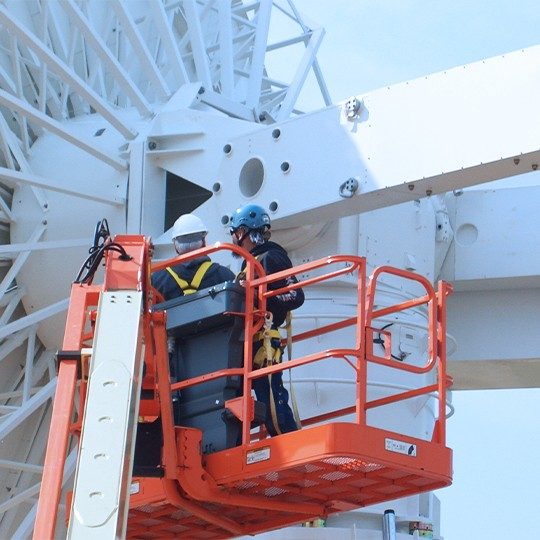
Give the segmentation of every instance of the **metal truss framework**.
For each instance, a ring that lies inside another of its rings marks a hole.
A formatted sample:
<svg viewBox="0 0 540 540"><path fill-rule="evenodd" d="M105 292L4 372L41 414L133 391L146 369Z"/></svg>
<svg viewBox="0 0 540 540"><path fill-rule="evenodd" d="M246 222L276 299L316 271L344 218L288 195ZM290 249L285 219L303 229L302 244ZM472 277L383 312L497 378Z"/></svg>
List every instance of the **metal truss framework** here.
<svg viewBox="0 0 540 540"><path fill-rule="evenodd" d="M331 102L315 56L325 31L307 26L290 0L275 3L270 0L221 2L216 0L152 1L145 3L56 0L7 0L0 5L0 243L0 343L0 446L3 458L0 462L0 527L0 537L24 538L32 528L48 426L48 416L55 385L54 351L43 346L38 338L40 323L66 309L67 299L26 314L22 303L27 290L18 283L18 275L33 253L85 245L86 239L47 240L48 192L56 191L107 204L125 205L127 193L119 198L112 185L109 192L98 191L91 186L66 186L53 177L41 176L32 170L28 158L36 141L43 133L53 133L69 145L81 150L119 172L129 167L129 162L115 151L105 150L72 129L69 121L95 113L128 142L136 138L139 130L122 110L135 109L141 121L149 120L183 85L196 82L204 87L203 106L213 108L230 116L256 122L282 120L298 112L295 105L310 69L318 81L324 104ZM23 186L30 186L43 215L24 242L10 243L10 226L15 220L12 209L13 195ZM292 81L281 81L269 74L266 64L268 53L301 46L304 50ZM271 16L293 20L299 33L268 45ZM72 453L68 470L73 473L75 460Z"/></svg>

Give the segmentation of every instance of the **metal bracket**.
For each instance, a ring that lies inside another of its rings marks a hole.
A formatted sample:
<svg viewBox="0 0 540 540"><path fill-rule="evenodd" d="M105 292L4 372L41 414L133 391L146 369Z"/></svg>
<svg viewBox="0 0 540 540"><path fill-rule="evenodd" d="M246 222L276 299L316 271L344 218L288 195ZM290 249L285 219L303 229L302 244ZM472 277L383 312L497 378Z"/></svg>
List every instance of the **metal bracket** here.
<svg viewBox="0 0 540 540"><path fill-rule="evenodd" d="M244 421L243 414L243 397L237 397L239 398L234 398L225 402L225 408L229 410L236 418L242 422ZM249 416L248 421L251 422L254 420L254 401L252 397L248 397L249 401Z"/></svg>
<svg viewBox="0 0 540 540"><path fill-rule="evenodd" d="M66 361L75 361L77 364L77 378L80 380L87 380L89 371L89 360L92 354L92 348L82 348L84 349L74 351L62 350L57 351L56 356L56 370L58 371L60 367L60 363Z"/></svg>
<svg viewBox="0 0 540 540"><path fill-rule="evenodd" d="M353 97L349 98L345 104L344 108L347 119L351 121L355 119L359 116L361 109L362 105L362 101L357 98L353 96Z"/></svg>
<svg viewBox="0 0 540 540"><path fill-rule="evenodd" d="M339 190L339 195L344 198L351 198L355 194L359 187L359 183L357 178L351 177L340 185Z"/></svg>

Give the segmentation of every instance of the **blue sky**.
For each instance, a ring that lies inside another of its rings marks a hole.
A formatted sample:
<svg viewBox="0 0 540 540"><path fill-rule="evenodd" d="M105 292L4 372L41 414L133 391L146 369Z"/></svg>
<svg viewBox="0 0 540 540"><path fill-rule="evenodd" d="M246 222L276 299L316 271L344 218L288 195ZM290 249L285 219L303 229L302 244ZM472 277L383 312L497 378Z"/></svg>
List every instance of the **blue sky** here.
<svg viewBox="0 0 540 540"><path fill-rule="evenodd" d="M334 102L387 85L540 43L540 10L537 0L295 0L296 8L326 29L326 36L317 56ZM537 411L540 400L540 389L528 390L474 391L454 393L455 416L448 421L448 443L454 450L454 486L437 492L442 504L442 530L445 540L539 538L537 520L540 513L540 430ZM301 96L307 109L322 107L311 84Z"/></svg>

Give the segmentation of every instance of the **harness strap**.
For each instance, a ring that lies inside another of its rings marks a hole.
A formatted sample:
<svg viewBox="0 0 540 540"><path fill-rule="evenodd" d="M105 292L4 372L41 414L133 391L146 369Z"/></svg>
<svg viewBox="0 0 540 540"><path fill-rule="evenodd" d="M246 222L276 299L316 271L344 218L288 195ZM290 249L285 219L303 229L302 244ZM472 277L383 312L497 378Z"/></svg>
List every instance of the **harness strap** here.
<svg viewBox="0 0 540 540"><path fill-rule="evenodd" d="M276 338L281 340L281 335L278 329L270 329L267 335L264 331L260 331L254 334L254 342L263 340L266 337L271 338L269 339Z"/></svg>
<svg viewBox="0 0 540 540"><path fill-rule="evenodd" d="M212 261L205 261L200 265L191 282L191 287L198 290L205 275L208 270L212 264Z"/></svg>
<svg viewBox="0 0 540 540"><path fill-rule="evenodd" d="M265 318L263 330L257 333L261 337L258 337L258 341L262 340L263 344L262 351L264 351L264 358L262 366L276 364L281 362L281 349L272 347L271 338L280 340L281 336L278 329L272 329L273 316L270 311ZM275 398L272 386L272 375L268 375L269 392L270 402L270 408L272 423L277 435L282 433L278 422Z"/></svg>
<svg viewBox="0 0 540 540"><path fill-rule="evenodd" d="M213 263L210 261L204 261L199 267L190 283L180 277L171 267L167 267L166 270L172 277L176 282L185 295L190 294L197 292L206 273L210 267Z"/></svg>
<svg viewBox="0 0 540 540"><path fill-rule="evenodd" d="M268 375L268 379L270 395L270 400L271 416L273 425L277 435L281 435L282 433L280 429L278 420L274 395L272 387L272 382L271 375Z"/></svg>
<svg viewBox="0 0 540 540"><path fill-rule="evenodd" d="M292 382L291 369L288 370L289 380L289 386L291 397L293 412L294 419L298 429L302 428L294 386ZM292 315L291 311L288 311L286 317L287 348L287 358L289 362L292 358Z"/></svg>

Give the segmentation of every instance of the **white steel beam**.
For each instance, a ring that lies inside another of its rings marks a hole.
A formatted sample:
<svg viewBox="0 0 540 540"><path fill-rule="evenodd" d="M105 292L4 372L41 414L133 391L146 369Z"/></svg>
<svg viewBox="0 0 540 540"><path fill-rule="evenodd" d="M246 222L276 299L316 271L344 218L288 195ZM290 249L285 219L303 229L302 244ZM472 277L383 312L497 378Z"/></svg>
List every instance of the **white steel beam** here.
<svg viewBox="0 0 540 540"><path fill-rule="evenodd" d="M11 334L32 326L47 318L62 312L66 310L69 304L69 299L65 299L55 303L24 316L0 328L0 339L3 339Z"/></svg>
<svg viewBox="0 0 540 540"><path fill-rule="evenodd" d="M31 330L28 338L26 355L23 385L22 403L27 402L29 398L33 380L33 366L35 354L37 326L34 326Z"/></svg>
<svg viewBox="0 0 540 540"><path fill-rule="evenodd" d="M258 8L259 7L260 1L256 1L248 3L244 2L240 3L235 6L233 10L235 14L242 13L246 14L248 11L252 11Z"/></svg>
<svg viewBox="0 0 540 540"><path fill-rule="evenodd" d="M458 291L449 297L447 325L448 333L457 344L456 351L449 357L448 371L454 380L453 388L457 390L515 388L540 388L540 335L538 331L538 321L540 317L540 287L531 287L517 288L515 283L510 282L509 288L505 289ZM534 280L539 281L537 274Z"/></svg>
<svg viewBox="0 0 540 540"><path fill-rule="evenodd" d="M6 307L12 300L16 299L20 299L25 293L25 288L15 285L15 286L6 291L6 293L0 299L0 307ZM0 246L1 248L5 246Z"/></svg>
<svg viewBox="0 0 540 540"><path fill-rule="evenodd" d="M92 106L99 113L124 136L129 139L135 138L137 133L121 120L113 109L106 103L104 99L100 96L67 65L56 55L46 48L43 43L30 33L21 25L12 18L6 8L0 5L0 22L14 35L35 53L37 57L53 71L66 84L67 84L87 100ZM42 87L42 91L44 94L44 88Z"/></svg>
<svg viewBox="0 0 540 540"><path fill-rule="evenodd" d="M247 88L246 105L251 108L257 108L261 91L264 69L264 64L272 4L272 0L261 0L259 8L257 12L256 23L257 29L254 42L248 81Z"/></svg>
<svg viewBox="0 0 540 540"><path fill-rule="evenodd" d="M143 204L143 191L145 176L146 141L133 141L129 146L130 152L130 166L128 186L128 196L129 204L127 205L126 230L128 234L140 234L141 230L141 223Z"/></svg>
<svg viewBox="0 0 540 540"><path fill-rule="evenodd" d="M3 115L0 115L0 136L9 148L10 153L12 153L19 167L22 171L29 170L29 166L25 156L21 148L21 142L9 127ZM13 160L8 164L10 168L14 168Z"/></svg>
<svg viewBox="0 0 540 540"><path fill-rule="evenodd" d="M128 11L126 4L118 0L113 0L110 4L119 20L134 50L143 70L161 99L166 100L171 93L162 75L152 57L134 21Z"/></svg>
<svg viewBox="0 0 540 540"><path fill-rule="evenodd" d="M24 96L22 96L27 102L36 104L38 110L43 111L46 109L41 109L41 99L46 99L47 114L52 117L60 121L64 120L67 116L67 112L62 108L62 104L58 92L59 86L54 79L45 77L42 86L41 81L43 76L42 69L43 64L30 48L17 39L17 44L21 57L21 61L26 83L24 89ZM37 136L41 135L43 128L33 125L32 129Z"/></svg>
<svg viewBox="0 0 540 540"><path fill-rule="evenodd" d="M6 501L0 505L0 514L2 514L21 503L26 501L31 498L35 495L38 494L41 486L41 482L38 483L10 498Z"/></svg>
<svg viewBox="0 0 540 540"><path fill-rule="evenodd" d="M41 380L42 377L49 367L50 364L54 367L54 361L56 357L56 352L51 350L45 350L40 353L35 362L34 367L34 379L37 381ZM56 377L56 370L54 368L50 374L49 379ZM33 388L31 391L33 394L35 391Z"/></svg>
<svg viewBox="0 0 540 540"><path fill-rule="evenodd" d="M58 13L61 8L60 4L54 0L42 0L41 3L43 10L47 10L48 14L47 15L49 23L48 26L49 35L52 47L55 52L56 56L64 59L68 59L68 46L66 40L67 37L62 30L66 29L66 25L62 25Z"/></svg>
<svg viewBox="0 0 540 540"><path fill-rule="evenodd" d="M2 195L0 193L0 209L5 213L6 217L9 222L13 222L13 216L11 210L4 199Z"/></svg>
<svg viewBox="0 0 540 540"><path fill-rule="evenodd" d="M257 201L268 207L273 201L277 206L273 220L277 228L293 227L355 214L535 170L540 164L540 109L537 104L540 81L540 46L530 48L381 89L357 98L357 107L345 103L230 139L235 153L222 157L217 178L238 178L245 163L255 156L264 163L265 180L257 193ZM228 188L228 196L220 198L224 216L233 207L249 201L234 182ZM502 102L508 106L507 114L495 114ZM279 139L272 139L277 126L281 130ZM284 182L287 186L287 197L282 197ZM349 192L348 183L354 186L356 181L357 188Z"/></svg>
<svg viewBox="0 0 540 540"><path fill-rule="evenodd" d="M4 459L0 459L0 468L4 468L14 470L29 472L37 474L41 474L43 471L43 466L26 463L16 462Z"/></svg>
<svg viewBox="0 0 540 540"><path fill-rule="evenodd" d="M243 105L211 90L205 89L204 93L200 94L198 97L200 101L220 111L227 113L229 116L253 122L255 119L254 111Z"/></svg>
<svg viewBox="0 0 540 540"><path fill-rule="evenodd" d="M62 4L66 12L83 34L86 40L94 49L103 63L109 70L117 83L127 95L142 116L150 116L152 113L152 108L144 96L131 79L118 60L113 56L105 43L99 36L77 5L73 0L64 0Z"/></svg>
<svg viewBox="0 0 540 540"><path fill-rule="evenodd" d="M308 31L304 33L295 37L284 40L267 45L266 52L270 52L274 50L281 49L297 43L306 43L310 39L312 35L312 31Z"/></svg>
<svg viewBox="0 0 540 540"><path fill-rule="evenodd" d="M15 35L10 35L11 55L11 61L15 77L16 87L16 92L17 96L22 97L24 96L22 85L22 79L20 63L21 61L20 54L17 45L17 41ZM20 128L20 135L24 151L27 153L29 149L28 130L26 118L22 118L16 114L15 116Z"/></svg>
<svg viewBox="0 0 540 540"><path fill-rule="evenodd" d="M80 138L75 136L65 129L62 124L31 106L27 102L15 97L0 89L0 104L18 112L39 126L49 131L54 133L88 153L99 159L117 170L122 171L126 169L126 163L122 160L109 155L103 152L88 142Z"/></svg>
<svg viewBox="0 0 540 540"><path fill-rule="evenodd" d="M32 419L25 427L24 432L24 436L20 441L17 453L19 460L31 463L37 463L42 460L47 440L48 432L48 412L50 408L50 402L33 415ZM10 475L11 477L10 484L13 488L10 494L14 496L34 484L36 480L34 474L24 471L15 472L11 471ZM15 507L5 513L0 524L0 538L9 535L11 537L12 526L18 515L20 520L20 507ZM34 503L35 498L33 497L26 500L30 505Z"/></svg>
<svg viewBox="0 0 540 540"><path fill-rule="evenodd" d="M2 65L0 65L0 83L3 87L8 89L12 94L16 94L16 87L14 82L11 77ZM0 10L3 9L0 5Z"/></svg>
<svg viewBox="0 0 540 540"><path fill-rule="evenodd" d="M10 137L14 139L14 134L7 127L4 117L0 114L0 148L4 156L5 162L8 168L13 169L15 168L15 164L8 140Z"/></svg>
<svg viewBox="0 0 540 540"><path fill-rule="evenodd" d="M30 254L30 251L26 251L20 253L12 264L11 267L2 280L0 284L0 298L5 293L26 261ZM38 224L29 238L29 242L37 242L45 230L46 226L43 224Z"/></svg>
<svg viewBox="0 0 540 540"><path fill-rule="evenodd" d="M87 246L89 242L88 238L81 238L79 239L75 239L39 242L10 244L0 245L0 256L7 256L12 257L17 255L18 253L31 250L34 251L71 248L71 247L76 247Z"/></svg>
<svg viewBox="0 0 540 540"><path fill-rule="evenodd" d="M26 540L31 534L35 519L37 508L37 501L30 511L26 515L13 535L11 540ZM69 454L66 460L62 484L63 487L73 474L74 473L77 459L77 447L75 447Z"/></svg>
<svg viewBox="0 0 540 540"><path fill-rule="evenodd" d="M325 81L317 59L315 57L312 67L318 83L325 105L328 106L332 104L332 100ZM296 18L298 22L301 26L304 32L308 31L308 26L306 25L297 9L292 0L288 0L288 3Z"/></svg>
<svg viewBox="0 0 540 540"><path fill-rule="evenodd" d="M191 47L197 75L197 79L201 81L206 88L213 88L206 49L203 38L203 32L195 0L185 0L183 4L185 12L185 16L188 24L188 30Z"/></svg>
<svg viewBox="0 0 540 540"><path fill-rule="evenodd" d="M321 28L314 30L306 46L306 49L301 60L300 64L283 100L277 117L277 121L281 121L285 120L291 115L301 90L316 57L317 52L324 36L324 29Z"/></svg>
<svg viewBox="0 0 540 540"><path fill-rule="evenodd" d="M30 331L28 328L24 330L8 337L0 346L0 363L12 352L24 343L24 342L28 337Z"/></svg>
<svg viewBox="0 0 540 540"><path fill-rule="evenodd" d="M119 197L113 193L108 197L102 190L97 189L92 189L92 186L87 184L84 186L74 188L66 185L52 178L45 178L34 174L21 172L11 169L0 167L0 180L11 186L19 184L25 184L42 188L53 191L64 193L78 197L117 206L125 204L125 198ZM111 184L111 192L113 192L113 187ZM0 253L2 248L0 246Z"/></svg>
<svg viewBox="0 0 540 540"><path fill-rule="evenodd" d="M233 47L233 34L231 20L231 4L228 2L220 2L218 7L219 11L219 39L220 61L220 71L221 93L228 98L232 98L234 90L234 70Z"/></svg>
<svg viewBox="0 0 540 540"><path fill-rule="evenodd" d="M0 401L10 400L14 398L21 398L24 391L20 390L11 390L13 391L4 392L0 393ZM30 389L30 393L33 394L37 393L41 388L42 387L34 387ZM11 408L17 409L18 407L19 406L14 406Z"/></svg>
<svg viewBox="0 0 540 540"><path fill-rule="evenodd" d="M269 84L267 85L273 86L284 89L289 88L287 84L281 81L267 77L268 76L263 76L261 80L261 85L263 81L264 82ZM236 75L237 74L247 79L249 79L251 75L250 74L251 72L236 67L234 71Z"/></svg>
<svg viewBox="0 0 540 540"><path fill-rule="evenodd" d="M238 33L233 37L232 41L233 45L244 41L242 47L247 47L251 41L254 36L254 30L250 30L245 33ZM219 42L215 44L207 46L206 49L207 53L211 53L219 50L220 46ZM232 51L234 52L233 57L237 60L241 58L246 58L250 56L250 54L246 53L242 55L237 51L236 52ZM184 56L190 57L189 52Z"/></svg>
<svg viewBox="0 0 540 540"><path fill-rule="evenodd" d="M39 103L38 107L40 111L44 113L46 112L47 80L47 64L43 62L41 63L39 81L40 81L39 88ZM47 28L48 16L49 10L44 6L42 6L41 13L41 39L43 43L47 43ZM1 10L0 15L1 17Z"/></svg>
<svg viewBox="0 0 540 540"><path fill-rule="evenodd" d="M162 2L150 2L147 7L152 13L153 19L158 29L159 34L166 52L167 58L172 70L175 75L177 85L179 86L189 82L189 78L181 55L176 42L172 29L172 25L169 21Z"/></svg>
<svg viewBox="0 0 540 540"><path fill-rule="evenodd" d="M19 290L17 289L14 295L10 297L9 301L0 317L0 327L7 324L16 308L19 304L23 295L24 290ZM4 295L4 298L8 295Z"/></svg>
<svg viewBox="0 0 540 540"><path fill-rule="evenodd" d="M17 427L49 399L53 397L56 385L56 377L50 381L34 395L23 405L16 411L0 422L0 439L6 437L11 431Z"/></svg>

